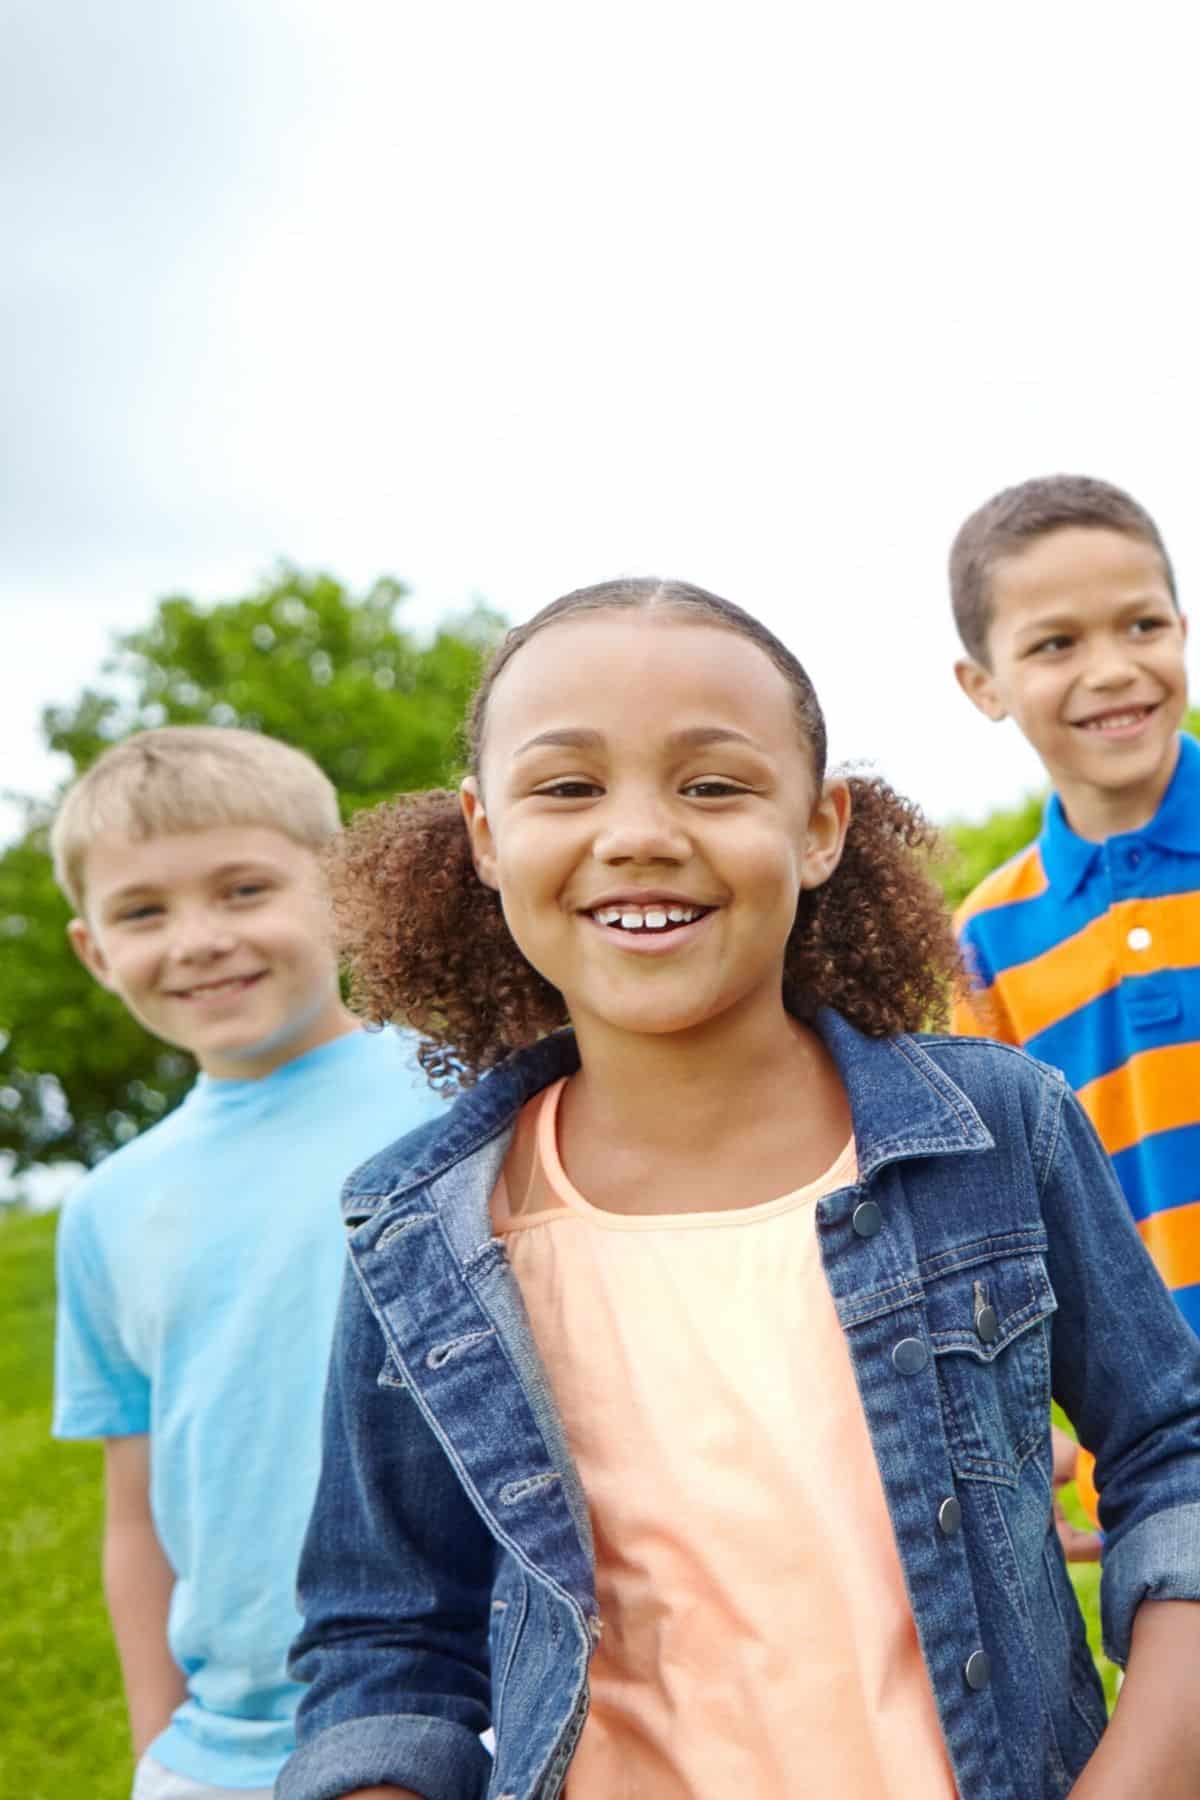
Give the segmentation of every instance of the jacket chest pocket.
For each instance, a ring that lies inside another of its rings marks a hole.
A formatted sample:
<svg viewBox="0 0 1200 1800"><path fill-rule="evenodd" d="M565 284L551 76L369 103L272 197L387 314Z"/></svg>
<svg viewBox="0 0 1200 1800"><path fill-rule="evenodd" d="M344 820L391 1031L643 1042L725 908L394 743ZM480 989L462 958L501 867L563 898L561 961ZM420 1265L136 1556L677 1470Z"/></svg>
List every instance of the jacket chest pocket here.
<svg viewBox="0 0 1200 1800"><path fill-rule="evenodd" d="M1021 1465L1047 1438L1050 1414L1049 1321L1057 1306L1042 1258L1034 1253L987 1260L926 1281L926 1309L945 1431L954 1469L959 1476L1015 1484Z"/></svg>

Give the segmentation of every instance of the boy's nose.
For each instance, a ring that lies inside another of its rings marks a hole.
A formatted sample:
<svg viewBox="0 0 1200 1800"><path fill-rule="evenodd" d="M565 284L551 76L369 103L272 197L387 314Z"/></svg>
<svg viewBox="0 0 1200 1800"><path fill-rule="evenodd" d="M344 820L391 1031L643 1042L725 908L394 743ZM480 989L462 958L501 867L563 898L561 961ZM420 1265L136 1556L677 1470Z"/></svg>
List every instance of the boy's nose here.
<svg viewBox="0 0 1200 1800"><path fill-rule="evenodd" d="M1113 646L1106 649L1094 652L1085 671L1085 681L1089 687L1099 690L1117 689L1135 678L1136 669L1128 648L1124 646Z"/></svg>
<svg viewBox="0 0 1200 1800"><path fill-rule="evenodd" d="M171 951L176 960L185 964L206 964L220 959L234 947L233 936L225 922L201 916L180 921L172 940Z"/></svg>

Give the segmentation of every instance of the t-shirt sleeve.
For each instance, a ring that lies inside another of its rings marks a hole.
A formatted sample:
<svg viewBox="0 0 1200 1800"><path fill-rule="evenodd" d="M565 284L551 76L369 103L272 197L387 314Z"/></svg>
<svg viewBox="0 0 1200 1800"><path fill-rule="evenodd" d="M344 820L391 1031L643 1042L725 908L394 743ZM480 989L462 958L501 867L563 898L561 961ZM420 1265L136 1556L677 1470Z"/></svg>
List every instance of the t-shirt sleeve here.
<svg viewBox="0 0 1200 1800"><path fill-rule="evenodd" d="M966 973L966 982L955 994L951 1007L950 1030L958 1035L984 1036L1019 1047L1020 1041L994 984L984 947L970 920L963 924L956 920L956 931Z"/></svg>
<svg viewBox="0 0 1200 1800"><path fill-rule="evenodd" d="M64 1208L57 1237L57 1298L53 1435L63 1438L95 1438L147 1432L150 1424L150 1384L144 1371L136 1364L122 1339L118 1298L94 1228L93 1218L81 1197Z"/></svg>

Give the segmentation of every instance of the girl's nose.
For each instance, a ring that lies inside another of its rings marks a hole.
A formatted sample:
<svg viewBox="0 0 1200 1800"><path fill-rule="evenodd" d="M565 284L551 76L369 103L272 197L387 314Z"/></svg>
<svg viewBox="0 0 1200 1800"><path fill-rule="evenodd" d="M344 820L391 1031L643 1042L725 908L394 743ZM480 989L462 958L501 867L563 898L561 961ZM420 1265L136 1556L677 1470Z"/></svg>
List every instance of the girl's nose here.
<svg viewBox="0 0 1200 1800"><path fill-rule="evenodd" d="M652 864L662 862L681 863L690 855L690 843L686 834L667 808L656 801L646 800L612 807L600 823L593 845L594 854L599 861L610 863Z"/></svg>

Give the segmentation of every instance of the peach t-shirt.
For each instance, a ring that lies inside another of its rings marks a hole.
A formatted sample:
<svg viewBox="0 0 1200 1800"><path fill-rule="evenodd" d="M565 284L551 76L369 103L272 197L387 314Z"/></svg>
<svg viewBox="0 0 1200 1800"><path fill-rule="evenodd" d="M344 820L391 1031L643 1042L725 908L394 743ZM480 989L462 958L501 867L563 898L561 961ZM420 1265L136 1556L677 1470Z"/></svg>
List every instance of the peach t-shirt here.
<svg viewBox="0 0 1200 1800"><path fill-rule="evenodd" d="M591 1667L591 1710L568 1774L567 1800L790 1800L793 1795L861 1800L953 1800L955 1793L851 1363L820 1263L814 1221L816 1199L856 1178L854 1144L813 1184L764 1205L715 1213L625 1216L592 1207L571 1185L559 1160L555 1135L561 1081L526 1105L492 1204L590 1505L602 1630ZM523 1192L510 1194L509 1183L520 1169Z"/></svg>

